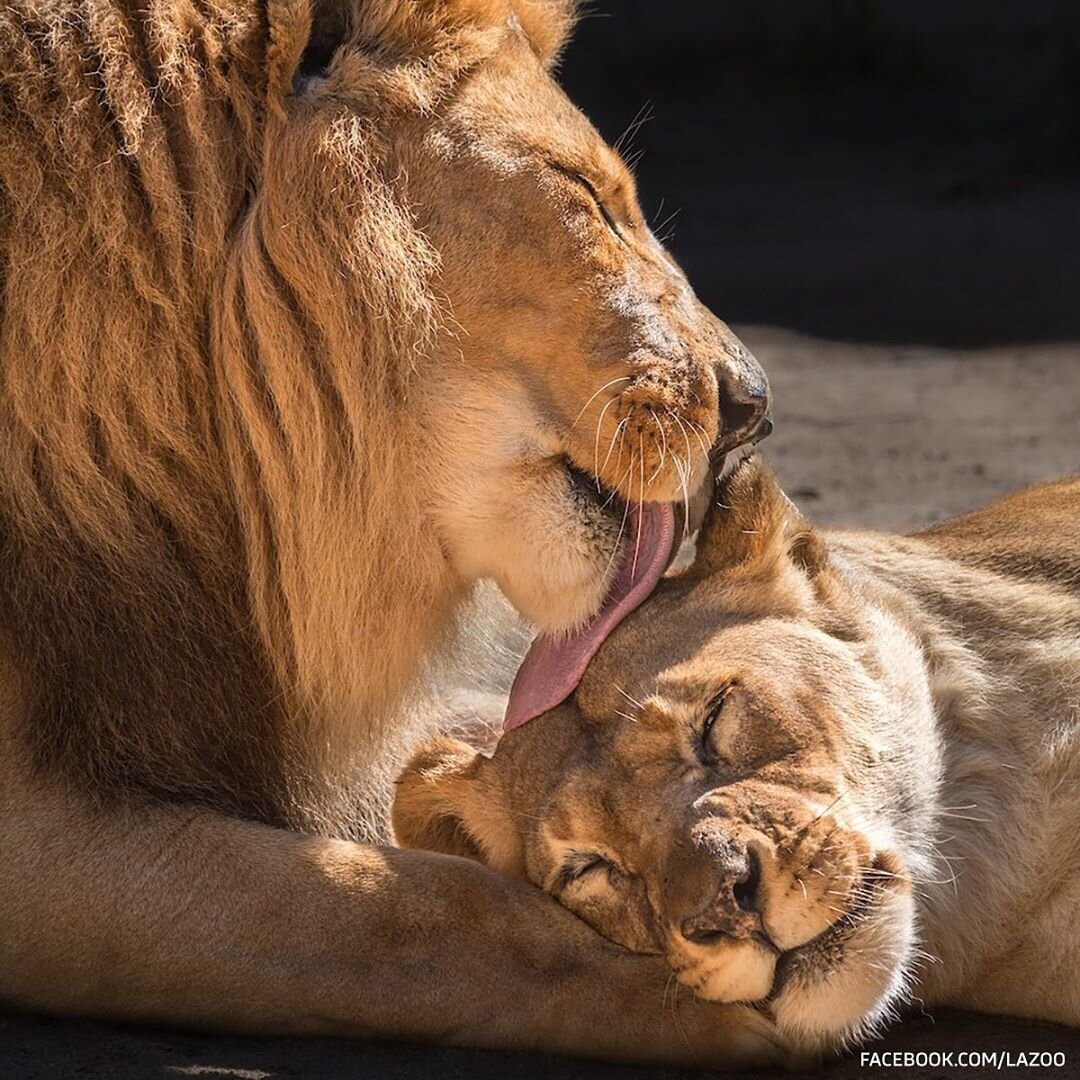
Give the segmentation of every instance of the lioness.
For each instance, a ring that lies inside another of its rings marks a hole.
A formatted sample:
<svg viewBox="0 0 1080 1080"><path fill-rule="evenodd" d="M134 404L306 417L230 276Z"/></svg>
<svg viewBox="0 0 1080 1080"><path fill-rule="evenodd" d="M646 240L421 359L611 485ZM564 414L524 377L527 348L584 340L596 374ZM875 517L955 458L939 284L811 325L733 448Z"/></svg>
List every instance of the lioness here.
<svg viewBox="0 0 1080 1080"><path fill-rule="evenodd" d="M402 779L393 813L402 843L473 857L515 878L534 882L611 939L639 952L664 955L680 983L712 1001L748 1003L774 1021L789 1050L809 1055L863 1038L912 1000L1080 1024L1080 479L1035 487L911 537L814 531L781 493L761 458L751 457L721 484L690 570L669 578L604 644L571 700L505 735L490 760L446 739L423 748Z"/></svg>
<svg viewBox="0 0 1080 1080"><path fill-rule="evenodd" d="M0 999L25 1007L242 1030L419 1036L461 1043L679 1059L759 1046L764 1020L718 1026L715 1008L685 1008L678 1025L657 1007L667 973L661 964L621 952L541 895L467 862L367 845L388 839L389 782L418 726L409 718L419 680L478 578L492 578L543 631L569 631L585 656L600 640L592 612L623 613L667 564L677 502L690 501L715 460L757 430L768 406L767 382L753 358L701 304L643 220L627 168L560 91L549 70L573 22L567 0L5 0L0 6Z"/></svg>

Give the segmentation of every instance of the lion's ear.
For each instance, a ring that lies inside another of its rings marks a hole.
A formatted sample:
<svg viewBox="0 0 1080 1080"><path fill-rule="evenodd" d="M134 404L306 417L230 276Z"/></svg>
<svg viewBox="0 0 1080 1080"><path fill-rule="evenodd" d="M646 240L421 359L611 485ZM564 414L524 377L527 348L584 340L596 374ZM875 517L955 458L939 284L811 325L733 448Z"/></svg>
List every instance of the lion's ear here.
<svg viewBox="0 0 1080 1080"><path fill-rule="evenodd" d="M293 78L293 91L301 90L308 80L319 78L325 74L337 50L348 41L352 27L352 12L355 7L355 0L311 0L311 21L307 42L300 56Z"/></svg>
<svg viewBox="0 0 1080 1080"><path fill-rule="evenodd" d="M512 10L533 49L545 64L552 65L557 62L569 39L578 17L579 0L511 0Z"/></svg>
<svg viewBox="0 0 1080 1080"><path fill-rule="evenodd" d="M268 0L269 44L267 54L268 79L271 97L283 97L304 92L311 83L324 75L338 49L350 39L357 0Z"/></svg>
<svg viewBox="0 0 1080 1080"><path fill-rule="evenodd" d="M439 66L452 72L467 66L480 43L502 32L516 22L536 53L547 63L553 62L566 41L576 17L576 0L423 0L268 0L269 41L267 55L270 100L279 102L291 94L303 94L326 75L336 54L345 46L352 46L361 54L378 57L377 69L421 58L441 56Z"/></svg>
<svg viewBox="0 0 1080 1080"><path fill-rule="evenodd" d="M759 577L766 577L793 563L813 578L827 565L828 555L824 539L813 529L779 487L774 475L759 455L753 454L740 462L730 474L718 481L713 499L699 533L693 571L702 575L722 574Z"/></svg>
<svg viewBox="0 0 1080 1080"><path fill-rule="evenodd" d="M425 744L413 757L398 778L392 812L392 823L395 837L400 846L463 856L506 869L521 844L502 799L498 782L490 775L489 760L458 740L442 737Z"/></svg>

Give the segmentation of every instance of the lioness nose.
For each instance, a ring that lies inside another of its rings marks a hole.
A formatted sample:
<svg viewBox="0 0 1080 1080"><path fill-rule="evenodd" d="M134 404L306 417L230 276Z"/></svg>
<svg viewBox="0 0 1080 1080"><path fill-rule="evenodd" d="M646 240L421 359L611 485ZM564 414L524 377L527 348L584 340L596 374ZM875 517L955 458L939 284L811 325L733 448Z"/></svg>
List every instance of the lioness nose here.
<svg viewBox="0 0 1080 1080"><path fill-rule="evenodd" d="M759 441L771 433L770 394L767 378L757 361L741 343L732 336L726 344L726 355L717 368L719 398L720 434L713 448L713 456L722 455L746 443Z"/></svg>
<svg viewBox="0 0 1080 1080"><path fill-rule="evenodd" d="M762 928L759 905L760 870L752 854L748 852L724 860L719 869L714 896L695 914L682 920L680 930L683 937L696 944L707 944L725 937L739 940L749 938L761 932Z"/></svg>

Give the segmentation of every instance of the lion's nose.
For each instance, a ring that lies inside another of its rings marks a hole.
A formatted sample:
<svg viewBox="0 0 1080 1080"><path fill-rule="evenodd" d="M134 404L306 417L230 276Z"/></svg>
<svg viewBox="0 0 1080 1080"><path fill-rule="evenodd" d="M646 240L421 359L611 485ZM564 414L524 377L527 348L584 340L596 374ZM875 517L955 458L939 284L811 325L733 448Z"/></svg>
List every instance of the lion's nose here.
<svg viewBox="0 0 1080 1080"><path fill-rule="evenodd" d="M714 459L744 444L759 441L771 433L773 424L770 413L771 396L767 379L759 364L746 347L732 336L725 345L726 357L716 366L719 396L720 432L712 451Z"/></svg>
<svg viewBox="0 0 1080 1080"><path fill-rule="evenodd" d="M685 939L696 944L706 945L722 938L746 939L762 933L762 925L759 907L760 868L752 851L732 852L717 862L714 895L694 914L682 920L679 930Z"/></svg>
<svg viewBox="0 0 1080 1080"><path fill-rule="evenodd" d="M771 435L774 429L774 423L771 412L766 413L757 429L749 440L755 445Z"/></svg>

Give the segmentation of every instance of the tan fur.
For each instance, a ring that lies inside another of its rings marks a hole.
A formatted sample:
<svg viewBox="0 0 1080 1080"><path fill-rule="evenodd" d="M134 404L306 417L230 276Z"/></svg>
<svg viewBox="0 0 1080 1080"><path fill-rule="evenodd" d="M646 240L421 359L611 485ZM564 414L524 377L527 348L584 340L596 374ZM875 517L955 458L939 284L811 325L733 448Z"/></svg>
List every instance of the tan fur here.
<svg viewBox="0 0 1080 1080"><path fill-rule="evenodd" d="M488 760L447 739L428 746L405 773L395 804L395 828L404 843L466 855L541 886L606 936L640 952L663 953L681 981L712 1001L757 1003L795 1054L817 1053L862 1038L912 1000L1080 1025L1077 840L1080 806L1080 480L1039 486L911 538L812 531L757 457L742 463L720 488L690 570L667 581L607 640L571 701L506 736Z"/></svg>
<svg viewBox="0 0 1080 1080"><path fill-rule="evenodd" d="M409 733L417 687L477 579L494 577L525 612L552 630L574 625L598 607L621 551L621 498L688 498L717 453L749 437L768 402L764 376L726 328L705 311L643 222L627 169L561 93L548 70L574 19L571 0L15 0L0 7L0 972L0 997L31 1007L248 1030L398 1034L466 1043L675 1059L726 1052L768 1053L768 1025L757 1019L718 1035L704 1006L660 1016L663 966L622 954L542 897L467 863L358 844L385 839L390 776ZM620 971L625 991L607 997L602 971Z"/></svg>

